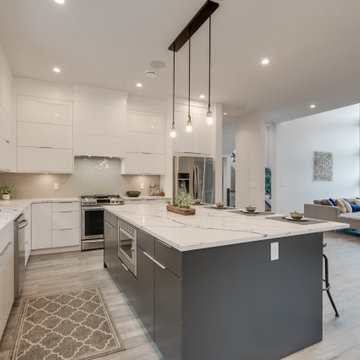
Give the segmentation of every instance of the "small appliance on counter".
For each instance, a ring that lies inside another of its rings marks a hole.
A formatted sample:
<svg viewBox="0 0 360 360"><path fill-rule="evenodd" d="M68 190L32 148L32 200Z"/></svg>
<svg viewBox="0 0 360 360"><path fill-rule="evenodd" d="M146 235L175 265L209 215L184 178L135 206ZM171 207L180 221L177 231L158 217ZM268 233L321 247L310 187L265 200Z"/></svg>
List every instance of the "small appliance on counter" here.
<svg viewBox="0 0 360 360"><path fill-rule="evenodd" d="M121 195L86 195L81 197L82 218L81 239L81 251L87 250L104 249L104 212L103 205L123 205L124 203L120 196Z"/></svg>

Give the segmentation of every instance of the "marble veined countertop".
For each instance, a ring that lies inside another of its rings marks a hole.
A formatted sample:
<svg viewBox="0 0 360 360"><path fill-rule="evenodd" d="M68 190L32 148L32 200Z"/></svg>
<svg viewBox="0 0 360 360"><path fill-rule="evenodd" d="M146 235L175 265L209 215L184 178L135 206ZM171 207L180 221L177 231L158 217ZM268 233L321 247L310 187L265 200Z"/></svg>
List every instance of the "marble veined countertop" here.
<svg viewBox="0 0 360 360"><path fill-rule="evenodd" d="M49 199L16 199L7 201L1 200L0 203L0 231L8 224L16 219L20 214L24 212L27 207L34 203L62 202L76 202L81 200L78 198L53 198Z"/></svg>
<svg viewBox="0 0 360 360"><path fill-rule="evenodd" d="M185 216L166 211L166 204L141 204L132 203L119 206L104 206L105 209L180 251L187 251L226 245L237 244L298 235L348 228L347 224L335 222L321 222L314 224L303 225L292 222L270 220L271 215L263 215L249 216L230 212L236 209L222 210L212 209L202 206L196 206L196 215Z"/></svg>

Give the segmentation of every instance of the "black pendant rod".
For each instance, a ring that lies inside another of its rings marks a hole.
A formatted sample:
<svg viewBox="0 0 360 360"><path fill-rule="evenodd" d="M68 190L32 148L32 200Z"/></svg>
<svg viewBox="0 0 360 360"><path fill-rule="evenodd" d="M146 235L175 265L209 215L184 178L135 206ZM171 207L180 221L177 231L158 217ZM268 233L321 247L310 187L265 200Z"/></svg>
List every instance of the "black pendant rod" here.
<svg viewBox="0 0 360 360"><path fill-rule="evenodd" d="M190 113L191 89L191 37L189 37L189 47L188 52L189 50L188 57L188 63L189 61L188 68L188 85L189 83L188 92L188 114L190 117Z"/></svg>
<svg viewBox="0 0 360 360"><path fill-rule="evenodd" d="M176 73L175 75L176 69L176 61L175 63L176 52L173 52L173 115L172 124L174 127L175 121L175 87Z"/></svg>
<svg viewBox="0 0 360 360"><path fill-rule="evenodd" d="M206 21L219 6L219 4L213 1L208 0L197 13L171 44L168 49L175 52L179 51L182 47L190 38Z"/></svg>
<svg viewBox="0 0 360 360"><path fill-rule="evenodd" d="M209 55L208 53L209 61L209 66L208 73L209 71L208 77L209 81L208 86L208 108L210 108L210 104L211 88L211 14L209 17L209 43L208 47Z"/></svg>

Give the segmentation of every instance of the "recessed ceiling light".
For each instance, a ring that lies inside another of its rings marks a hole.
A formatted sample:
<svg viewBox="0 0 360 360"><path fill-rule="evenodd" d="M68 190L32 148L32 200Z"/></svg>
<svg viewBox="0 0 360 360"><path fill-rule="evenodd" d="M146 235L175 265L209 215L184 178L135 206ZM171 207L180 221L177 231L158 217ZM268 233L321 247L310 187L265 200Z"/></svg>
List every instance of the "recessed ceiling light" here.
<svg viewBox="0 0 360 360"><path fill-rule="evenodd" d="M205 95L203 94L201 94L200 97L200 99L205 99Z"/></svg>
<svg viewBox="0 0 360 360"><path fill-rule="evenodd" d="M65 3L65 0L54 0L57 4L61 4L61 5Z"/></svg>
<svg viewBox="0 0 360 360"><path fill-rule="evenodd" d="M60 73L61 71L61 69L60 68L56 66L57 67L53 67L53 71L57 73Z"/></svg>
<svg viewBox="0 0 360 360"><path fill-rule="evenodd" d="M157 72L154 70L147 70L144 72L145 76L146 76L150 78L156 78L157 76Z"/></svg>
<svg viewBox="0 0 360 360"><path fill-rule="evenodd" d="M270 63L270 59L269 58L265 58L261 60L261 64L264 65L268 65Z"/></svg>
<svg viewBox="0 0 360 360"><path fill-rule="evenodd" d="M315 104L311 104L309 107L312 109L316 108L316 105Z"/></svg>
<svg viewBox="0 0 360 360"><path fill-rule="evenodd" d="M227 112L224 112L223 115L227 115Z"/></svg>
<svg viewBox="0 0 360 360"><path fill-rule="evenodd" d="M137 84L136 82L136 87L141 88L143 87L143 84L139 82Z"/></svg>

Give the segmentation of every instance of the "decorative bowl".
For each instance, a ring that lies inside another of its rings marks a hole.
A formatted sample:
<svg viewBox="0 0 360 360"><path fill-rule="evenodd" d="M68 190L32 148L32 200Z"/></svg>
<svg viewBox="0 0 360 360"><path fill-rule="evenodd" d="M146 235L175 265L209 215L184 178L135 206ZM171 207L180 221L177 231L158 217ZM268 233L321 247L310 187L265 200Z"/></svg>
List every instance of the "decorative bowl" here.
<svg viewBox="0 0 360 360"><path fill-rule="evenodd" d="M201 199L193 199L193 203L196 205L199 205L201 203Z"/></svg>
<svg viewBox="0 0 360 360"><path fill-rule="evenodd" d="M224 203L221 201L220 201L216 203L216 207L221 208L225 207L224 206Z"/></svg>
<svg viewBox="0 0 360 360"><path fill-rule="evenodd" d="M249 212L255 212L256 208L256 206L250 205L246 207L246 210Z"/></svg>
<svg viewBox="0 0 360 360"><path fill-rule="evenodd" d="M132 197L137 197L139 196L141 192L139 191L127 191L126 194L127 196Z"/></svg>
<svg viewBox="0 0 360 360"><path fill-rule="evenodd" d="M301 212L297 211L294 211L290 212L290 215L292 219L297 220L301 220L304 216L305 215Z"/></svg>

